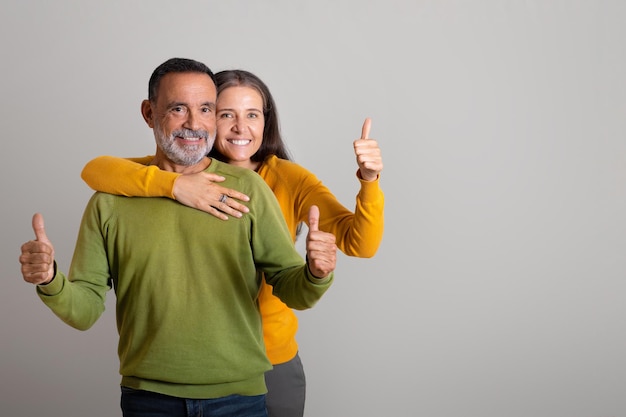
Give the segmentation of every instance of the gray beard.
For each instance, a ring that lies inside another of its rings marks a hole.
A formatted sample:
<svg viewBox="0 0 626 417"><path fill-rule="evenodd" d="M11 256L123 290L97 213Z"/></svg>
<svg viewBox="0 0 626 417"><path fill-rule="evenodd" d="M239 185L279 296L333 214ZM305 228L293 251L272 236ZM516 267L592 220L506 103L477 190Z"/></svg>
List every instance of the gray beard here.
<svg viewBox="0 0 626 417"><path fill-rule="evenodd" d="M199 163L209 152L212 148L215 140L215 134L211 136L204 130L199 130L195 131L187 129L177 130L173 131L169 136L166 136L159 126L155 126L154 133L157 145L164 153L168 159L176 165L189 166ZM204 141L199 141L198 144L180 146L175 139L176 136L185 137L197 137L204 138Z"/></svg>

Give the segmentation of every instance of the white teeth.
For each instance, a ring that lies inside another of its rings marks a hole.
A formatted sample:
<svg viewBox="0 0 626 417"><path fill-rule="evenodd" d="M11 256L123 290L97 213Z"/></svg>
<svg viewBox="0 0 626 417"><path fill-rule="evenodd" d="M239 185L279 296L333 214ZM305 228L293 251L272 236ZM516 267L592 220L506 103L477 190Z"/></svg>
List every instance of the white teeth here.
<svg viewBox="0 0 626 417"><path fill-rule="evenodd" d="M231 140L230 142L235 145L246 145L251 142L250 141L250 140Z"/></svg>

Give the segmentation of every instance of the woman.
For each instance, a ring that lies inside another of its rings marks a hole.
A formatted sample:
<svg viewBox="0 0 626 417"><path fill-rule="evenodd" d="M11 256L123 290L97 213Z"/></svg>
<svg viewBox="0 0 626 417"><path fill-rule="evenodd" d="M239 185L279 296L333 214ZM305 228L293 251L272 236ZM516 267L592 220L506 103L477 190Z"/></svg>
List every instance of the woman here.
<svg viewBox="0 0 626 417"><path fill-rule="evenodd" d="M291 161L281 136L276 106L268 87L252 73L240 70L227 70L215 74L218 94L216 111L217 123L217 134L214 146L209 156L236 165L254 170L264 179L276 196L295 243L299 224L308 221L308 209L313 203L319 207L321 213L319 229L335 234L338 248L347 255L358 257L374 257L382 239L384 219L384 197L379 185L379 176L383 166L379 147L376 141L368 138L371 120L365 119L361 138L353 142L358 167L357 176L361 187L357 197L355 212L348 211L314 174ZM238 218L248 209L237 200L246 201L248 196L215 184L224 179L205 173L183 175L162 171L148 165L153 156L128 160L104 156L94 159L85 166L81 175L89 186L97 190L116 194L140 196L156 196L174 198L182 203L227 220L227 213ZM275 368L266 374L268 412L270 417L303 416L305 400L305 377L296 342L297 318L294 312L272 294L272 288L264 282L259 295L259 307L262 317L267 355Z"/></svg>

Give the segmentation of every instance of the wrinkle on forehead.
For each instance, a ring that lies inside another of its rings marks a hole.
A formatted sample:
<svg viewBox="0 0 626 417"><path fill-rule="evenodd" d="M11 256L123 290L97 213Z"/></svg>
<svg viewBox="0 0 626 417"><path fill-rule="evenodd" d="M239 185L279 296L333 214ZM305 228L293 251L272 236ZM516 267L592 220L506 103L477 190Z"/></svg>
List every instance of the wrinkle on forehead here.
<svg viewBox="0 0 626 417"><path fill-rule="evenodd" d="M217 91L215 85L212 80L207 74L197 73L170 73L163 77L160 84L156 102L168 103L167 106L170 107L174 104L189 106L208 106L214 110L216 106Z"/></svg>

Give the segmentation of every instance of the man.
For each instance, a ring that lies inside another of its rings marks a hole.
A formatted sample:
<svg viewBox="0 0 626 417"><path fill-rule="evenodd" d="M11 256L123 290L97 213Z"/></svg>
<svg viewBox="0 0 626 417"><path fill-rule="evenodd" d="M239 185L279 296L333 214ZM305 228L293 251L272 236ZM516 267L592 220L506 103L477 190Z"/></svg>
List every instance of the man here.
<svg viewBox="0 0 626 417"><path fill-rule="evenodd" d="M115 288L123 416L188 416L196 412L206 416L266 416L264 374L271 366L264 352L261 323L256 301L262 271L278 296L290 307L300 309L311 308L331 284L336 261L336 248L334 235L316 230L320 215L315 206L311 207L306 263L296 251L274 195L262 179L252 171L228 165L206 157L215 139L215 112L216 90L211 69L196 61L174 57L157 67L149 80L149 98L142 103L142 115L154 134L157 147L153 164L164 170L185 173L205 171L225 177L224 185L250 196L249 213L241 219L226 222L168 199L154 198L131 198L95 192L85 209L68 277L56 269L53 246L46 237L42 217L38 213L32 218L36 239L23 244L20 259L24 280L37 285L37 292L45 304L66 323L78 329L88 329L103 312L106 293L111 287Z"/></svg>

